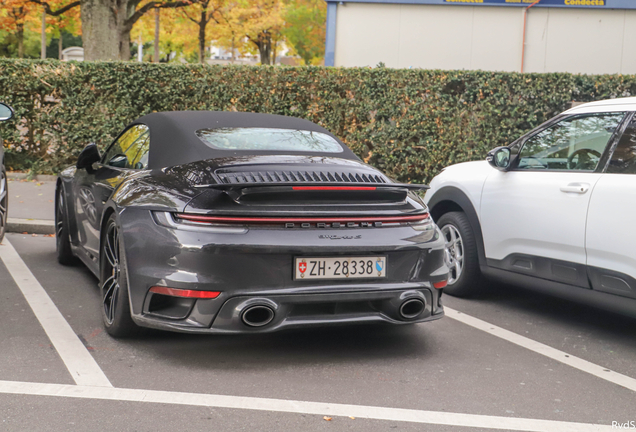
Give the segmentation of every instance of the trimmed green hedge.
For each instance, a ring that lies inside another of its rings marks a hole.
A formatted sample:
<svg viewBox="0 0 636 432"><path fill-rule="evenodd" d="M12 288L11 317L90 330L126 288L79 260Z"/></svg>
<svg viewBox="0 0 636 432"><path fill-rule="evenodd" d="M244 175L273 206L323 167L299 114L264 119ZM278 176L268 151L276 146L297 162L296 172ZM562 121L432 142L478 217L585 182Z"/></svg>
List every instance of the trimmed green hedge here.
<svg viewBox="0 0 636 432"><path fill-rule="evenodd" d="M20 120L0 125L8 153L7 164L14 169L31 169L38 172L55 172L74 161L80 150L89 142L97 142L103 149L125 124L146 113L169 110L229 110L263 112L302 117L322 125L344 140L360 157L402 181L426 182L448 164L483 158L489 149L509 143L528 130L569 107L572 101L585 101L636 95L636 76L502 73L476 71L400 70L385 68L264 67L143 64L135 63L63 63L55 61L0 60L0 99L13 105Z"/></svg>

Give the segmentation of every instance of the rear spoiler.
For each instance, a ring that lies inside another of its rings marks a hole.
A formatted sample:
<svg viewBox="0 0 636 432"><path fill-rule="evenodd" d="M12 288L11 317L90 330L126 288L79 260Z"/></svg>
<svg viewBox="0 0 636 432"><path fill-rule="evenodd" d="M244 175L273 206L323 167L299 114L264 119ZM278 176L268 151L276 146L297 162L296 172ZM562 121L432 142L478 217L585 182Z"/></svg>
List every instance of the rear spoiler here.
<svg viewBox="0 0 636 432"><path fill-rule="evenodd" d="M267 188L271 191L275 189L281 192L286 191L368 191L388 189L405 189L410 191L427 190L431 187L423 184L385 183L361 183L357 184L347 183L326 183L314 182L310 183L304 182L285 182L283 183L268 183L214 184L196 185L195 188L215 189L225 191L234 191L249 188Z"/></svg>

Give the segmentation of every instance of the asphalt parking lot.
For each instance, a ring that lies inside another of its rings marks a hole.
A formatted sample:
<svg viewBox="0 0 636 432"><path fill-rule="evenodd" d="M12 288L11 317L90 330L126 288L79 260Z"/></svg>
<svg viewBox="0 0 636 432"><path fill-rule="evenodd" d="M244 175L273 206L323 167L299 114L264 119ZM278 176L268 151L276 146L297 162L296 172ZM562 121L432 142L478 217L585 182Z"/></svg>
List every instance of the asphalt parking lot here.
<svg viewBox="0 0 636 432"><path fill-rule="evenodd" d="M636 420L636 321L548 297L504 287L495 287L477 301L444 297L449 316L435 322L399 327L382 326L316 329L254 336L198 336L150 331L134 340L113 340L102 329L97 281L83 266L63 267L55 262L55 239L48 237L9 233L0 249L0 311L2 318L0 333L0 431L104 430L139 431L174 430L337 431L426 430L439 431L498 430L559 431L615 430L612 422L625 423Z"/></svg>

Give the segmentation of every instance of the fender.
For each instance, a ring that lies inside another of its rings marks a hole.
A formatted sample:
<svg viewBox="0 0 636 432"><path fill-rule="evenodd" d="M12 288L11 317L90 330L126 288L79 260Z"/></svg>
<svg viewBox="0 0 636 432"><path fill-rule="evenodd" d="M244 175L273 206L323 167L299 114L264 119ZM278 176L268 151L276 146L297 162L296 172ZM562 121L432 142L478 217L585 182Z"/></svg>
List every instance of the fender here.
<svg viewBox="0 0 636 432"><path fill-rule="evenodd" d="M475 237L477 246L479 264L482 269L487 267L487 264L481 226L478 216L471 201L465 193L456 187L449 186L445 186L434 192L428 203L429 208L435 222L445 213L452 211L461 211L467 216Z"/></svg>

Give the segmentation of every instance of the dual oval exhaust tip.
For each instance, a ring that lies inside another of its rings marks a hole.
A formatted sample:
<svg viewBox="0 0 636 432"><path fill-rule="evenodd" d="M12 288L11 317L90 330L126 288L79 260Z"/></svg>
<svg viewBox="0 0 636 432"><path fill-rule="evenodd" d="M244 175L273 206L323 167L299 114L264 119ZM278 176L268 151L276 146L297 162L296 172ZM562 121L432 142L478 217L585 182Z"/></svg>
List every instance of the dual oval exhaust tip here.
<svg viewBox="0 0 636 432"><path fill-rule="evenodd" d="M241 315L241 319L244 324L250 327L262 327L267 325L273 321L275 317L275 312L271 307L264 305L254 305L245 309ZM407 320L415 319L423 313L426 307L425 301L419 298L408 298L400 304L398 311L400 318Z"/></svg>
<svg viewBox="0 0 636 432"><path fill-rule="evenodd" d="M418 317L425 309L425 303L422 299L418 298L409 298L403 302L400 306L398 311L401 318L407 320L414 319Z"/></svg>
<svg viewBox="0 0 636 432"><path fill-rule="evenodd" d="M245 310L241 315L241 319L244 324L251 327L261 327L265 326L271 322L274 318L275 314L273 309L267 306L263 305L255 305L245 309Z"/></svg>

